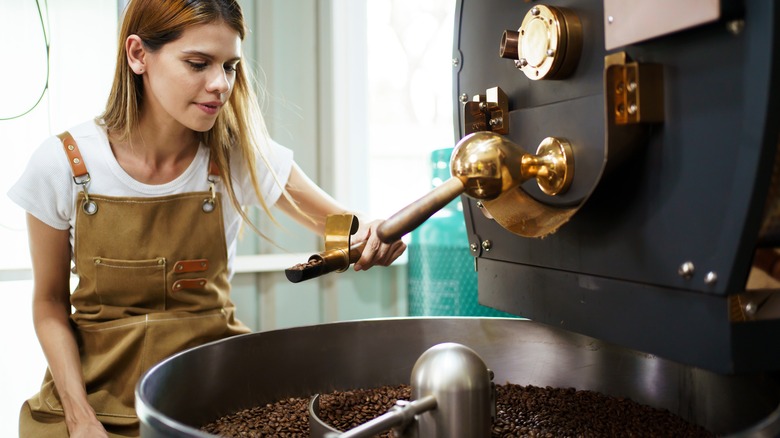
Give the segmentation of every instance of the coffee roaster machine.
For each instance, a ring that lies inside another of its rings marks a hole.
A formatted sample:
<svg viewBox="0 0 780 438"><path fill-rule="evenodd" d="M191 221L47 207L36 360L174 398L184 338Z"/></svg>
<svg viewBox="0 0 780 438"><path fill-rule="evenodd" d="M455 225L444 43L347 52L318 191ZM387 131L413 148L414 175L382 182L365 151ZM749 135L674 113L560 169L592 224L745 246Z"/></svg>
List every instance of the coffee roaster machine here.
<svg viewBox="0 0 780 438"><path fill-rule="evenodd" d="M473 318L419 318L345 322L246 335L200 347L170 358L147 373L137 388L137 406L144 436L208 436L195 427L230 412L285 397L384 384L408 383L416 361L430 348L443 343L458 343L472 348L490 369L494 381L590 389L667 409L722 436L776 436L780 434L780 307L777 288L747 286L756 250L780 246L780 36L780 6L771 0L741 1L604 0L598 1L458 0L453 60L456 143L451 162L452 178L387 221L381 233L388 240L407 233L456 196L463 195L470 245L478 275L480 303L529 319Z"/></svg>

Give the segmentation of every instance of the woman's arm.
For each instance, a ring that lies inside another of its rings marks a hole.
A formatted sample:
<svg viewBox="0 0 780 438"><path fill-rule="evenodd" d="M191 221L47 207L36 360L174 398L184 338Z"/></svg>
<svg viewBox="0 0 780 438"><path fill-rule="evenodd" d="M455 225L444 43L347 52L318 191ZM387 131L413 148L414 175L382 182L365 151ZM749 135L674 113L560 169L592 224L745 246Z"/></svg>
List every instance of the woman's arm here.
<svg viewBox="0 0 780 438"><path fill-rule="evenodd" d="M85 388L77 344L68 318L71 312L69 279L70 275L70 253L69 230L56 230L28 213L27 218L30 251L32 260L34 284L33 291L33 317L35 330L51 372L64 409L66 423L71 437L82 436L106 436L105 430L97 419L94 411L87 401Z"/></svg>
<svg viewBox="0 0 780 438"><path fill-rule="evenodd" d="M325 223L328 215L346 213L350 211L319 187L294 163L286 188L293 202L283 196L278 200L276 205L284 212L298 222L319 235L323 235L325 231ZM364 221L362 217L358 216L360 227L357 233L353 237L353 242L367 241L360 259L355 263L354 270L366 270L375 265L388 266L404 252L406 246L401 240L388 244L382 243L376 235L376 228L382 221Z"/></svg>

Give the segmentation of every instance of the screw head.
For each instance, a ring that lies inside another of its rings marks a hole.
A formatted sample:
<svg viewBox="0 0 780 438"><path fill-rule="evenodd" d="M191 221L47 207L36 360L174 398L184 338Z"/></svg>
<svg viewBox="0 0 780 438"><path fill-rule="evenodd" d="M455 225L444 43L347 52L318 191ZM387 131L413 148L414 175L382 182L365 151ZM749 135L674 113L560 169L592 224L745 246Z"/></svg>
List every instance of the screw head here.
<svg viewBox="0 0 780 438"><path fill-rule="evenodd" d="M462 94L461 94L459 98L460 102L464 103L468 102L469 97L468 94L464 93Z"/></svg>
<svg viewBox="0 0 780 438"><path fill-rule="evenodd" d="M452 62L453 67L457 67L459 64L459 59L455 58L454 59L453 57Z"/></svg>
<svg viewBox="0 0 780 438"><path fill-rule="evenodd" d="M717 283L718 277L716 273L712 271L711 271L706 274L704 281L705 283L706 284L711 286Z"/></svg>
<svg viewBox="0 0 780 438"><path fill-rule="evenodd" d="M695 271L695 268L693 263L689 261L687 261L680 265L678 269L678 275L686 279L690 279L693 275Z"/></svg>
<svg viewBox="0 0 780 438"><path fill-rule="evenodd" d="M739 20L734 20L727 22L726 26L729 33L733 35L737 35L741 34L744 29L745 24L745 20L741 20L737 19Z"/></svg>
<svg viewBox="0 0 780 438"><path fill-rule="evenodd" d="M489 240L484 240L481 244L482 248L486 251L490 251L492 248L492 242Z"/></svg>
<svg viewBox="0 0 780 438"><path fill-rule="evenodd" d="M538 7L533 7L530 12L534 16L538 16L540 13L540 9L539 11Z"/></svg>

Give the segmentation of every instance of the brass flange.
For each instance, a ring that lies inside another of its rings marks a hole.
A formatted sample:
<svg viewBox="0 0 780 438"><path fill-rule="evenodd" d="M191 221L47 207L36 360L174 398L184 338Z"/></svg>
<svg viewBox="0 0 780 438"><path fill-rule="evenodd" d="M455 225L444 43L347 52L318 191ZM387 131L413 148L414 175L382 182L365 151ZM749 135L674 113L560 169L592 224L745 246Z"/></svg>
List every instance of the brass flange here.
<svg viewBox="0 0 780 438"><path fill-rule="evenodd" d="M571 74L579 59L582 43L582 33L581 24L578 17L568 9L542 5L535 5L527 12L518 31L507 30L502 34L499 56L503 58L514 59L516 67L522 71L531 80L551 79L559 79Z"/></svg>
<svg viewBox="0 0 780 438"><path fill-rule="evenodd" d="M538 146L535 157L527 153L522 159L523 172L534 172L538 186L547 195L554 196L565 192L571 184L574 168L571 146L566 140L553 137L547 137Z"/></svg>

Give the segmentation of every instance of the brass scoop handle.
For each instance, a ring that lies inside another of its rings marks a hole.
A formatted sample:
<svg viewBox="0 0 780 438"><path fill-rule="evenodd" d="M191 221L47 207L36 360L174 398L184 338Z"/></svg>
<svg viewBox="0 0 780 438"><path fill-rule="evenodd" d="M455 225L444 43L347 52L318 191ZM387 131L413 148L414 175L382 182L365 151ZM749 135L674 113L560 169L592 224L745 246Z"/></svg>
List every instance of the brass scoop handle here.
<svg viewBox="0 0 780 438"><path fill-rule="evenodd" d="M465 187L459 178L452 177L417 200L403 208L388 219L381 223L377 229L377 235L382 242L392 242L398 240L404 235L413 230L419 226L435 213L441 209L458 196L464 192Z"/></svg>
<svg viewBox="0 0 780 438"><path fill-rule="evenodd" d="M571 147L566 140L549 137L542 141L535 155L525 152L522 148L496 133L480 130L465 137L455 146L450 162L451 178L389 218L378 227L377 234L381 241L387 243L397 240L420 225L437 211L461 194L480 200L493 200L528 180L534 178L543 192L552 196L565 192L572 182L573 166Z"/></svg>

